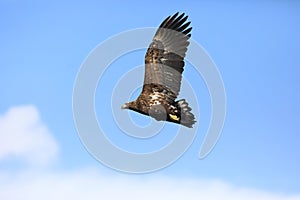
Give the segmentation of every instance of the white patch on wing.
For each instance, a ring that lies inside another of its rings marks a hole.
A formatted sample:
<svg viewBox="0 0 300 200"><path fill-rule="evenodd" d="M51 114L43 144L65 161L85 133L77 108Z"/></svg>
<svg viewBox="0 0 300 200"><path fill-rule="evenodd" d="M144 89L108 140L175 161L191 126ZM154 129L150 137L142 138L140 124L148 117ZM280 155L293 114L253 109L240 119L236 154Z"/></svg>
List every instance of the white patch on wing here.
<svg viewBox="0 0 300 200"><path fill-rule="evenodd" d="M153 100L160 99L161 98L161 94L159 92L155 92L152 94L150 94L150 96L152 99Z"/></svg>
<svg viewBox="0 0 300 200"><path fill-rule="evenodd" d="M156 100L154 102L155 105L161 104L160 101Z"/></svg>
<svg viewBox="0 0 300 200"><path fill-rule="evenodd" d="M160 105L161 104L160 99L162 99L162 97L161 93L157 92L153 92L153 93L149 95L151 97L151 101L152 101L154 105Z"/></svg>

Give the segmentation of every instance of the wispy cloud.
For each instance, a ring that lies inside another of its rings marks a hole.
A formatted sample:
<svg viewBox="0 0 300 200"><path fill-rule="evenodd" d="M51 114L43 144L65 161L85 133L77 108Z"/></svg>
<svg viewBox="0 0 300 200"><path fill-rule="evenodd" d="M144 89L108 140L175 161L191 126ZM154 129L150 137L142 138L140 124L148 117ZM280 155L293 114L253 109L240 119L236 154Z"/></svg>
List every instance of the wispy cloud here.
<svg viewBox="0 0 300 200"><path fill-rule="evenodd" d="M49 169L37 171L33 170L30 167L25 170L15 171L8 170L0 172L0 199L11 200L41 200L63 200L67 199L78 200L86 199L91 200L100 200L98 199L113 200L127 199L134 200L148 200L159 199L183 200L181 199L196 200L203 199L210 200L300 200L300 195L286 195L263 191L257 189L243 188L229 184L220 180L208 180L172 177L152 176L133 176L121 174L113 175L104 174L102 171L92 168L70 171L53 171ZM27 162L49 164L58 154L58 145L44 123L43 123L35 106L21 106L9 109L8 112L0 117L0 162L11 157L19 157L23 159Z"/></svg>
<svg viewBox="0 0 300 200"><path fill-rule="evenodd" d="M26 106L21 106L10 108L5 114L0 116L0 161L4 159L15 158L19 158L24 160L27 162L35 164L40 164L44 165L47 164L51 161L57 156L58 150L58 146L52 135L49 131L46 126L41 120L38 111L35 106L31 105Z"/></svg>
<svg viewBox="0 0 300 200"><path fill-rule="evenodd" d="M104 175L100 171L88 169L78 171L44 174L25 173L12 180L9 178L0 190L0 198L5 199L24 200L22 199L39 200L50 200L54 199L59 200L63 200L67 199L78 200L86 199L93 200L103 199L108 200L116 200L125 199L136 200L141 199L148 200L159 199L166 200L164 199L180 200L184 199L193 200L205 199L206 200L271 200L299 200L300 196L294 196L282 195L251 189L236 187L222 181L202 180L181 179L166 177L155 177L145 178L134 176L124 175L118 176Z"/></svg>

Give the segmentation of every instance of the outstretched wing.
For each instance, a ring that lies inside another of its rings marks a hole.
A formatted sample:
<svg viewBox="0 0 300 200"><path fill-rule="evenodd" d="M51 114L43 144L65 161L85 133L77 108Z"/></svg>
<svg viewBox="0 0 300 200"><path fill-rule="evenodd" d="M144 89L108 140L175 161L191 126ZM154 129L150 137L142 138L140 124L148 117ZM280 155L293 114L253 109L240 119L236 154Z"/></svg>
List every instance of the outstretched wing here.
<svg viewBox="0 0 300 200"><path fill-rule="evenodd" d="M188 39L189 39L191 35L190 32L192 28L190 26L189 28L190 22L186 22L188 17L184 13L180 15L177 12L175 15L167 17L162 23L159 27L149 47L145 56L145 71L143 92L149 88L149 85L155 86L157 85L161 87L162 86L173 94L168 96L172 96L173 101L178 96L180 89L181 82L183 69L184 65L184 59L189 43ZM148 87L145 87L146 84Z"/></svg>

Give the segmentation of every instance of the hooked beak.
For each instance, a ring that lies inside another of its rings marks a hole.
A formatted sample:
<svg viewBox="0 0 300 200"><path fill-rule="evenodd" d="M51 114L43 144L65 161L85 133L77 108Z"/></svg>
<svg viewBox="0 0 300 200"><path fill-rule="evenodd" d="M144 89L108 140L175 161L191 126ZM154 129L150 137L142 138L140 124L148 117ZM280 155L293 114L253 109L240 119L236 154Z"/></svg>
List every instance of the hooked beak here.
<svg viewBox="0 0 300 200"><path fill-rule="evenodd" d="M126 103L120 107L122 108L120 109L128 109L129 108L128 103Z"/></svg>

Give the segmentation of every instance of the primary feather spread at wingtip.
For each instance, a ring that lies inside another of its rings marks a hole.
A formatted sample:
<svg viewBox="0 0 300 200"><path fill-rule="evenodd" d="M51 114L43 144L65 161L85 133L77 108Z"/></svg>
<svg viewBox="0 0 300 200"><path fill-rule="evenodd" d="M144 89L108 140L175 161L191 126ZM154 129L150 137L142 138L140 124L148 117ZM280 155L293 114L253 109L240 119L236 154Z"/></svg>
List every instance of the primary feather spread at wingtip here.
<svg viewBox="0 0 300 200"><path fill-rule="evenodd" d="M191 27L187 29L187 28L191 23L192 22L188 21L187 22L188 16L183 13L180 16L178 12L171 16L168 16L161 24L159 27L160 28L164 28L174 30L180 32L181 32L189 37L192 35L188 33L190 33L192 29L192 27Z"/></svg>

